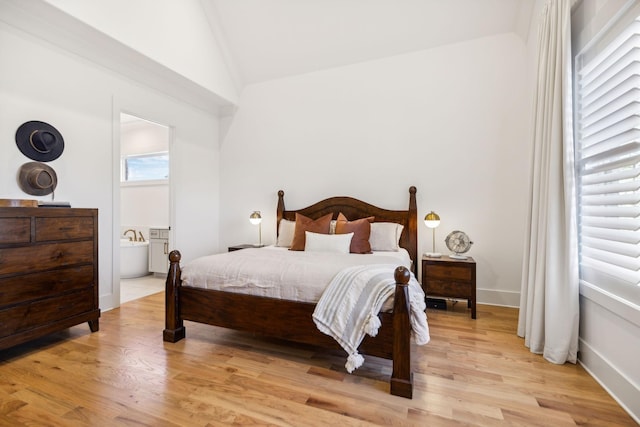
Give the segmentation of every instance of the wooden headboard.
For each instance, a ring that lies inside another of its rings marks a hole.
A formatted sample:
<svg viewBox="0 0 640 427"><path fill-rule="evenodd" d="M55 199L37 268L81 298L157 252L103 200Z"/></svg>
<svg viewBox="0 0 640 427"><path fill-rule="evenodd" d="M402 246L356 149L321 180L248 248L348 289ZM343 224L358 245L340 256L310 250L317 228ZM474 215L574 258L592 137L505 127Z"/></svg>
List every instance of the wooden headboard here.
<svg viewBox="0 0 640 427"><path fill-rule="evenodd" d="M282 218L295 222L295 214L297 213L313 219L319 218L329 213L333 214L333 220L341 212L350 220L374 216L374 222L393 222L402 224L404 228L399 242L400 246L407 250L413 262L412 271L416 276L418 263L417 254L417 216L416 187L412 185L409 189L409 205L408 210L390 210L381 208L351 197L333 197L320 201L302 209L294 210L286 210L284 202L284 190L278 191L277 222L277 231Z"/></svg>

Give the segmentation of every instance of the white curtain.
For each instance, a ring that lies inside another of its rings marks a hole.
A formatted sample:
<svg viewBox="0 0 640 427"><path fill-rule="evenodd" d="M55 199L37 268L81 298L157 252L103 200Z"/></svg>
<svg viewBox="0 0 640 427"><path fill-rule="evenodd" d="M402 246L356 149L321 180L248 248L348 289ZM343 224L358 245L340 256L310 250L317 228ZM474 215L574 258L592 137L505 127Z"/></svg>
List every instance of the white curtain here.
<svg viewBox="0 0 640 427"><path fill-rule="evenodd" d="M572 2L565 0L548 0L545 5L539 26L537 65L537 86L534 94L532 171L529 204L528 226L525 245L518 330L518 335L525 338L525 344L533 353L543 354L544 358L553 363L577 362L579 315L579 289L576 215L575 207L574 164L573 144L570 11Z"/></svg>

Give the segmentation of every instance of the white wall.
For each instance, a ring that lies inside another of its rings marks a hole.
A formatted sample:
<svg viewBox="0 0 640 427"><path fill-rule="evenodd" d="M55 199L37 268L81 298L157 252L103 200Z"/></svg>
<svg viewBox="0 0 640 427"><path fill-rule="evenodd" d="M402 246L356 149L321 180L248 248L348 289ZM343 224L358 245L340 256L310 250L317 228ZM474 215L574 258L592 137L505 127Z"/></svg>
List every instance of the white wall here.
<svg viewBox="0 0 640 427"><path fill-rule="evenodd" d="M580 330L579 361L594 377L635 419L640 423L640 366L638 362L640 355L640 307L589 284L582 282L580 293ZM601 31L613 17L627 5L634 2L634 9L628 14L631 18L640 15L640 1L630 2L623 0L594 0L581 2L572 14L573 49L574 56Z"/></svg>
<svg viewBox="0 0 640 427"><path fill-rule="evenodd" d="M151 184L149 185L135 185L121 186L120 191L120 217L121 231L133 227L138 231L142 231L145 239L149 238L148 234L141 228L168 228L170 225L170 203L169 184Z"/></svg>
<svg viewBox="0 0 640 427"><path fill-rule="evenodd" d="M225 63L226 59L210 27L200 0L120 0L98 1L74 0L44 0L66 13L77 18L98 30L134 49L157 62L177 72L207 89L231 101L235 101L238 96L238 90Z"/></svg>
<svg viewBox="0 0 640 427"><path fill-rule="evenodd" d="M121 146L121 156L135 155L164 152L169 150L170 129L165 125L152 122L126 114L122 114L120 120Z"/></svg>
<svg viewBox="0 0 640 427"><path fill-rule="evenodd" d="M172 191L174 204L171 214L175 246L181 249L187 259L218 250L217 236L219 175L218 120L211 115L155 91L148 89L20 30L6 22L6 15L0 17L0 131L0 198L30 198L17 187L16 174L20 166L29 160L16 147L14 135L19 125L30 120L40 120L53 124L65 138L65 151L61 157L50 163L59 176L55 199L70 201L73 207L99 208L99 272L100 306L103 310L119 305L119 281L112 273L118 266L117 230L120 204L115 195L119 192L119 179L115 174L119 153L119 112L123 111L172 126L174 134L172 151Z"/></svg>
<svg viewBox="0 0 640 427"><path fill-rule="evenodd" d="M221 147L221 173L222 191L221 246L255 242L257 232L247 219L253 210L263 211L263 242L275 241L275 212L278 190L284 189L287 207L301 208L329 196L344 195L356 197L382 207L404 209L408 206L408 187L416 185L420 220L430 210L436 211L443 221L436 231L438 251L447 252L444 242L446 235L455 229L464 230L475 243L470 252L477 262L478 297L480 302L517 306L519 297L529 156L526 131L529 103L525 89L526 45L514 34L506 34L424 51L247 86L241 96L238 108ZM431 233L419 220L419 248L421 252L431 251Z"/></svg>

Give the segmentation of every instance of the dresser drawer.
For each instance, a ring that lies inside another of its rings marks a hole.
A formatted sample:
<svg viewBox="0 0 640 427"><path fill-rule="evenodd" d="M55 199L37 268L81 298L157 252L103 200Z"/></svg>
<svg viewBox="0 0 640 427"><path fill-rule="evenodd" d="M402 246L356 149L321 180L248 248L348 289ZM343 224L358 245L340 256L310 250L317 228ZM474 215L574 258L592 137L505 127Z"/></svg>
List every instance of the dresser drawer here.
<svg viewBox="0 0 640 427"><path fill-rule="evenodd" d="M89 238L93 237L94 229L93 217L88 216L86 217L36 217L36 224L35 240L38 242L84 238Z"/></svg>
<svg viewBox="0 0 640 427"><path fill-rule="evenodd" d="M56 268L69 266L79 264L91 264L94 260L94 245L93 241L82 241L76 242L35 245L26 247L4 248L0 248L0 275L40 272Z"/></svg>
<svg viewBox="0 0 640 427"><path fill-rule="evenodd" d="M461 267L455 266L433 265L428 268L426 275L427 278L446 279L450 280L455 279L465 281L470 281L472 278L472 274L471 269L466 267L460 266Z"/></svg>
<svg viewBox="0 0 640 427"><path fill-rule="evenodd" d="M31 223L30 218L0 218L0 244L30 243L30 227Z"/></svg>
<svg viewBox="0 0 640 427"><path fill-rule="evenodd" d="M10 305L15 305L19 303L46 298L49 296L90 287L94 286L94 269L93 265L85 265L85 266L66 268L38 273L19 275L3 279L0 283L0 307L4 307Z"/></svg>
<svg viewBox="0 0 640 427"><path fill-rule="evenodd" d="M36 327L94 310L93 288L87 288L87 289L75 292L60 295L27 304L23 304L0 310L0 338L32 329Z"/></svg>

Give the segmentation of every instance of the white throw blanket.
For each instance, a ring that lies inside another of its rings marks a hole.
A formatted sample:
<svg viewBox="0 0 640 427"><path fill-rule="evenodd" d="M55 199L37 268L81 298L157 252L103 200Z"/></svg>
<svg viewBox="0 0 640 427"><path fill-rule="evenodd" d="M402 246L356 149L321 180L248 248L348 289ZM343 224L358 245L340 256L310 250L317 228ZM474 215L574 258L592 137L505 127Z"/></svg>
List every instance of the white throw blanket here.
<svg viewBox="0 0 640 427"><path fill-rule="evenodd" d="M366 335L376 336L381 325L378 315L384 303L394 295L396 282L394 276L396 265L364 265L345 268L336 275L324 292L317 305L313 314L313 319L320 331L334 338L349 355L345 367L349 373L362 365L364 359L358 352L358 347ZM419 346L428 343L430 339L425 310L425 294L412 273L409 283L410 319L414 340Z"/></svg>

